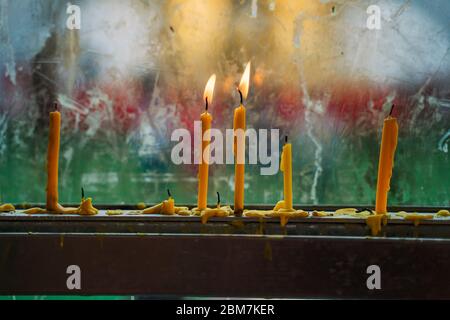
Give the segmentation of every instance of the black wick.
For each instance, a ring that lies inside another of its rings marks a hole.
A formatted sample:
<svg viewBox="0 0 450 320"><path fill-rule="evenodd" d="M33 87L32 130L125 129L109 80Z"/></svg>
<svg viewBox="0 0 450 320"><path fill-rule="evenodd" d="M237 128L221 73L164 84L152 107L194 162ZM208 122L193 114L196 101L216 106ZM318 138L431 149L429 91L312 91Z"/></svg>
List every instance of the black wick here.
<svg viewBox="0 0 450 320"><path fill-rule="evenodd" d="M170 190L171 189L167 189L167 191L169 198L173 198L172 197Z"/></svg>
<svg viewBox="0 0 450 320"><path fill-rule="evenodd" d="M288 141L288 136L285 136L285 142L287 145Z"/></svg>
<svg viewBox="0 0 450 320"><path fill-rule="evenodd" d="M238 87L237 89L240 95L240 101L242 105L243 103L243 95L240 89Z"/></svg>
<svg viewBox="0 0 450 320"><path fill-rule="evenodd" d="M372 210L365 208L360 209L362 210L357 210L357 212L362 212L367 211L371 213L372 211Z"/></svg>
<svg viewBox="0 0 450 320"><path fill-rule="evenodd" d="M221 202L220 194L221 193L217 192L218 203L218 207L219 206Z"/></svg>
<svg viewBox="0 0 450 320"><path fill-rule="evenodd" d="M58 104L59 103L55 101L54 104L54 111L58 111L59 107Z"/></svg>
<svg viewBox="0 0 450 320"><path fill-rule="evenodd" d="M392 116L393 111L395 107L395 104L393 104L390 111L389 116Z"/></svg>
<svg viewBox="0 0 450 320"><path fill-rule="evenodd" d="M85 198L85 194L83 186L81 189L81 196L83 200Z"/></svg>
<svg viewBox="0 0 450 320"><path fill-rule="evenodd" d="M206 97L205 101L206 99L206 107L205 108L207 112L209 107L208 97Z"/></svg>

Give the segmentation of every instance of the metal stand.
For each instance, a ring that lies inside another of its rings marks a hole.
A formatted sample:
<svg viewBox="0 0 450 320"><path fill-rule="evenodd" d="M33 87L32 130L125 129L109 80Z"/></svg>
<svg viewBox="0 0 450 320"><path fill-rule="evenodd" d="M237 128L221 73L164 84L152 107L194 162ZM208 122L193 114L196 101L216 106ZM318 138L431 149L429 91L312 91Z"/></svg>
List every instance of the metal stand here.
<svg viewBox="0 0 450 320"><path fill-rule="evenodd" d="M283 229L276 219L259 220L239 217L213 218L204 226L197 217L134 216L110 216L102 215L94 217L64 216L30 216L2 214L0 218L0 295L51 295L56 294L95 295L99 294L161 296L183 297L188 296L298 298L450 298L450 220L426 221L416 228L411 222L401 221L390 222L379 237L372 237L363 219L310 218L293 220ZM75 264L81 268L81 290L68 290L66 283L68 276L67 267ZM368 278L367 267L377 265L381 270L381 290L369 290L366 284Z"/></svg>

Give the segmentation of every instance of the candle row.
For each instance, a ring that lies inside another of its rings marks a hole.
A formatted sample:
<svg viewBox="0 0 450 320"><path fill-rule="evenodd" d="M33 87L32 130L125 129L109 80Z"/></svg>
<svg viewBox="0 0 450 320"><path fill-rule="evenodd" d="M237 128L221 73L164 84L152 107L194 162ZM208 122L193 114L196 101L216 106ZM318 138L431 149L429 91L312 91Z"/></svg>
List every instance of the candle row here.
<svg viewBox="0 0 450 320"><path fill-rule="evenodd" d="M241 100L240 106L235 109L233 125L234 135L235 181L234 211L235 215L241 215L244 209L245 160L245 151L246 109L243 103L247 97L249 88L251 63L249 62L246 67L238 89ZM398 126L397 119L391 116L395 106L392 106L391 112L384 121L379 160L375 210L377 214L383 215L387 213L387 203L394 162L394 158L398 139ZM208 178L208 166L210 154L209 150L210 138L208 133L211 128L212 117L208 110L209 104L212 100L216 77L214 74L208 81L205 89L204 98L206 105L206 111L201 115L202 131L202 147L198 178L199 180L197 210L205 210L207 206ZM284 183L284 209L289 210L293 210L292 176L292 145L288 142L287 137L282 152L280 169L283 173Z"/></svg>
<svg viewBox="0 0 450 320"><path fill-rule="evenodd" d="M97 214L98 210L92 206L92 199L83 197L79 208L64 208L58 201L58 169L59 165L61 114L56 103L55 110L50 115L47 163L47 192L45 209L35 208L26 211L29 213L74 213L90 215ZM226 214L231 212L239 216L244 212L245 159L246 144L245 140L246 120L246 109L243 102L248 97L251 68L250 61L246 67L239 85L237 89L240 96L240 105L235 109L233 122L234 138L233 152L235 159L235 192L233 209L226 207ZM376 197L375 213L382 216L387 213L387 203L394 162L394 158L398 139L398 124L396 118L392 117L393 106L390 113L384 121L379 159L378 175ZM201 124L201 156L198 171L198 196L196 212L201 212L205 210L216 210L207 208L208 182L211 138L210 133L213 117L209 111L209 107L213 100L213 96L216 76L212 75L208 81L204 92L205 110L200 116ZM287 137L282 150L280 169L283 173L284 189L284 200L279 202L275 208L287 214L296 214L293 205L292 178L292 146ZM173 199L169 193L169 199L158 206L146 209L143 213L175 212L173 211L183 212L187 208L175 207Z"/></svg>

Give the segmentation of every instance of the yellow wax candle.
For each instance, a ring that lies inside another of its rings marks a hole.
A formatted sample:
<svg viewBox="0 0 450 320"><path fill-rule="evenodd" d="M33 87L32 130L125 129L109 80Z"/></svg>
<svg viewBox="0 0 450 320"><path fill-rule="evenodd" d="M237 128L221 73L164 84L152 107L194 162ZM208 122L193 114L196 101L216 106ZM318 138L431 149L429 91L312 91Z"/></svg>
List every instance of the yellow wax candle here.
<svg viewBox="0 0 450 320"><path fill-rule="evenodd" d="M47 193L46 206L47 210L52 211L56 211L60 209L58 203L58 167L60 144L60 133L61 115L59 111L55 110L56 111L50 113L50 120L49 135L47 161L47 172L48 176L47 185ZM55 103L55 109L58 107Z"/></svg>
<svg viewBox="0 0 450 320"><path fill-rule="evenodd" d="M292 181L292 145L287 142L287 136L286 138L286 142L283 148L281 158L281 168L280 168L283 173L284 179L284 209L293 210L293 204Z"/></svg>
<svg viewBox="0 0 450 320"><path fill-rule="evenodd" d="M162 206L161 213L167 215L174 215L175 213L175 202L171 195L170 190L167 190L168 192L169 197L168 200L163 201Z"/></svg>
<svg viewBox="0 0 450 320"><path fill-rule="evenodd" d="M82 201L79 208L73 212L77 213L76 214L89 216L92 215L97 215L99 212L99 210L94 207L92 203L92 198L88 198L86 199L83 197Z"/></svg>
<svg viewBox="0 0 450 320"><path fill-rule="evenodd" d="M388 195L394 162L394 158L398 139L398 124L396 118L392 117L392 109L390 114L384 121L381 146L380 150L378 174L376 198L376 204L375 211L379 214L387 214L387 205Z"/></svg>
<svg viewBox="0 0 450 320"><path fill-rule="evenodd" d="M79 207L79 208L71 210L70 208L64 208L63 212L66 213L72 213L76 214L89 216L92 215L97 215L100 211L94 207L92 203L92 198L87 198L86 200L85 195L84 188L81 188L81 203Z"/></svg>
<svg viewBox="0 0 450 320"><path fill-rule="evenodd" d="M245 141L246 119L246 110L243 104L243 100L247 98L249 88L251 63L249 62L247 65L243 75L238 89L241 97L241 103L239 107L235 109L233 127L235 136L234 137L235 173L235 187L234 210L238 214L242 213L244 206L244 197L245 175L245 155L246 145Z"/></svg>
<svg viewBox="0 0 450 320"><path fill-rule="evenodd" d="M168 200L163 201L163 205L162 208L161 213L167 215L174 215L175 213L175 209L174 200L173 198L169 198Z"/></svg>
<svg viewBox="0 0 450 320"><path fill-rule="evenodd" d="M198 188L198 201L197 206L199 210L204 210L207 206L208 180L210 154L209 150L210 140L210 132L212 120L212 116L208 111L209 104L212 103L213 97L213 93L215 84L216 76L212 75L209 80L206 86L204 94L204 100L206 104L206 108L205 112L201 114L201 121L202 127L201 131L202 137L202 144L198 176L199 185ZM204 133L209 132L206 134Z"/></svg>

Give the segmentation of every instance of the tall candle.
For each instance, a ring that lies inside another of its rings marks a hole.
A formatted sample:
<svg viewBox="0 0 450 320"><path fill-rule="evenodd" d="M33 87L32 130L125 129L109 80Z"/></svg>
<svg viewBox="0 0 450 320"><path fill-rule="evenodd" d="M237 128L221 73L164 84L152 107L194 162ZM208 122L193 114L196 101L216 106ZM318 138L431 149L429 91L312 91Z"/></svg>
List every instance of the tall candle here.
<svg viewBox="0 0 450 320"><path fill-rule="evenodd" d="M47 172L48 176L47 181L47 193L46 206L47 210L52 211L56 211L59 209L58 200L58 167L60 144L60 135L61 113L57 110L57 106L55 103L55 111L50 113L49 139L48 142L47 167Z"/></svg>
<svg viewBox="0 0 450 320"><path fill-rule="evenodd" d="M209 171L210 150L209 146L210 142L210 132L212 120L212 115L208 112L209 104L212 103L216 76L212 75L209 80L206 86L204 94L204 100L206 104L205 112L201 114L201 123L202 145L200 159L198 178L199 183L198 190L198 199L197 208L200 210L206 209L207 207L208 179Z"/></svg>
<svg viewBox="0 0 450 320"><path fill-rule="evenodd" d="M240 214L244 208L244 196L245 174L245 152L246 148L245 143L246 117L246 109L243 104L243 100L247 98L249 87L251 62L249 62L246 67L238 89L240 94L241 100L240 106L235 109L234 116L234 122L233 127L235 135L234 140L235 164L235 188L234 209L235 213Z"/></svg>
<svg viewBox="0 0 450 320"><path fill-rule="evenodd" d="M286 136L286 142L283 148L281 158L281 168L280 168L283 173L284 179L284 209L293 210L293 204L292 181L292 145L288 141Z"/></svg>
<svg viewBox="0 0 450 320"><path fill-rule="evenodd" d="M398 126L397 119L391 116L394 106L392 106L391 113L384 121L379 159L378 178L377 182L376 203L375 211L379 214L383 214L387 213L387 207L388 195L394 162L394 158L398 139Z"/></svg>

